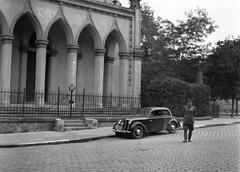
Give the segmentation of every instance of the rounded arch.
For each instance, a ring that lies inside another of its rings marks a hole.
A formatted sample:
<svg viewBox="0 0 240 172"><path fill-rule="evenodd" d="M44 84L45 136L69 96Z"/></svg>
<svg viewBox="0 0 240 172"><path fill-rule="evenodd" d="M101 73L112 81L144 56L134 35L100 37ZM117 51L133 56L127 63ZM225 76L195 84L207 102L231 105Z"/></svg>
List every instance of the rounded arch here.
<svg viewBox="0 0 240 172"><path fill-rule="evenodd" d="M7 23L5 18L1 11L0 12L0 28L2 32L3 33L7 33Z"/></svg>
<svg viewBox="0 0 240 172"><path fill-rule="evenodd" d="M81 33L82 33L82 31L86 29L87 30L88 30L92 37L93 38L94 46L95 49L101 49L102 47L101 48L101 43L99 34L97 30L92 24L88 23L89 24L84 25L79 31L76 38L77 38L76 41L77 42L79 41Z"/></svg>
<svg viewBox="0 0 240 172"><path fill-rule="evenodd" d="M59 22L60 25L64 31L67 39L67 44L70 45L74 44L73 34L71 29L69 25L62 17L58 17L51 21L47 27L44 37L44 39L47 39L48 37L49 32L51 28L54 24L54 23Z"/></svg>
<svg viewBox="0 0 240 172"><path fill-rule="evenodd" d="M116 39L117 42L119 46L119 51L122 52L127 52L126 44L122 35L117 29L113 29L113 30L109 32L109 33L104 40L104 44L102 45L107 45L108 47L107 43L108 45L107 41L109 39L107 38Z"/></svg>
<svg viewBox="0 0 240 172"><path fill-rule="evenodd" d="M12 34L14 30L15 26L17 22L22 16L26 16L31 22L33 25L36 32L37 39L42 39L43 35L43 30L40 23L36 17L29 11L26 11L20 14L21 15L16 16L11 24L10 29L10 33Z"/></svg>

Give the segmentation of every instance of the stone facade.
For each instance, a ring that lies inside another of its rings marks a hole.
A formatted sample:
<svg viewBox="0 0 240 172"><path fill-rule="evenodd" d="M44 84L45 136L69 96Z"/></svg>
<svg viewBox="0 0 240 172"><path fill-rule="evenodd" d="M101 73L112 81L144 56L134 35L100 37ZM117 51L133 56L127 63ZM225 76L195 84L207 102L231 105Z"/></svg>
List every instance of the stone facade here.
<svg viewBox="0 0 240 172"><path fill-rule="evenodd" d="M68 87L72 84L76 86L76 92L82 92L85 88L88 93L123 95L134 96L140 95L141 73L141 61L142 53L140 49L141 31L141 24L140 17L141 13L139 0L131 0L130 8L121 7L120 2L109 0L0 0L0 33L1 37L0 48L0 89L9 90L22 90L26 87L26 91L41 91L47 93L52 91L56 91L59 86L62 91L68 91ZM9 101L6 97L5 104Z"/></svg>

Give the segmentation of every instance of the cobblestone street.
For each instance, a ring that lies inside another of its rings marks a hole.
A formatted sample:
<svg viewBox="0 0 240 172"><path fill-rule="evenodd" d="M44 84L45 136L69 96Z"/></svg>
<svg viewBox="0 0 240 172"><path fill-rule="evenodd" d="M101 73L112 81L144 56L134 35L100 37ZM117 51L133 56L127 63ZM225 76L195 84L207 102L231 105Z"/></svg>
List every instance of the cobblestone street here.
<svg viewBox="0 0 240 172"><path fill-rule="evenodd" d="M179 172L240 172L240 124L195 129L193 133L192 142L188 143L183 143L183 130L178 131L174 134L160 134L144 137L138 140L126 138L119 138L115 137L91 142L56 145L50 145L14 148L0 148L0 172L41 172L103 172L172 172L170 171Z"/></svg>

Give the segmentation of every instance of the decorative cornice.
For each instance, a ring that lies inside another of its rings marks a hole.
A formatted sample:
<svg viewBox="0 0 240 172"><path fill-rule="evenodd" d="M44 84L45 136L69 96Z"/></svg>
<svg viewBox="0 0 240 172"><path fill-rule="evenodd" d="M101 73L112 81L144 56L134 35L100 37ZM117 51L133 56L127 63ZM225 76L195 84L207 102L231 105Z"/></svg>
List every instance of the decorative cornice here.
<svg viewBox="0 0 240 172"><path fill-rule="evenodd" d="M118 54L120 55L119 56L120 60L126 59L127 61L129 58L130 53L126 52L122 52Z"/></svg>
<svg viewBox="0 0 240 172"><path fill-rule="evenodd" d="M83 9L90 9L95 12L106 13L113 14L111 15L118 14L119 17L124 18L132 18L134 13L134 10L130 9L131 8L126 8L116 5L106 3L98 1L97 2L90 0L92 1L87 1L85 2L81 1L81 3L77 2L62 0L52 0L60 3L61 2L62 4L72 6L76 6ZM127 13L129 14L123 14L123 12ZM118 12L115 11L117 10ZM114 12L113 10L114 8Z"/></svg>
<svg viewBox="0 0 240 172"><path fill-rule="evenodd" d="M49 50L50 56L55 57L57 56L58 52L58 50L52 49L50 51Z"/></svg>
<svg viewBox="0 0 240 172"><path fill-rule="evenodd" d="M75 44L76 45L68 45L66 46L68 54L70 52L74 52L77 53L79 48L79 45Z"/></svg>
<svg viewBox="0 0 240 172"><path fill-rule="evenodd" d="M106 49L95 49L95 56L104 56L106 52Z"/></svg>
<svg viewBox="0 0 240 172"><path fill-rule="evenodd" d="M114 63L115 59L114 57L106 57L105 62L108 63Z"/></svg>
<svg viewBox="0 0 240 172"><path fill-rule="evenodd" d="M14 35L2 35L0 38L2 42L2 44L8 44L6 43L11 44L12 44L12 43L14 39Z"/></svg>
<svg viewBox="0 0 240 172"><path fill-rule="evenodd" d="M21 53L28 53L29 47L27 46L20 46L19 49Z"/></svg>
<svg viewBox="0 0 240 172"><path fill-rule="evenodd" d="M133 59L136 60L142 60L143 56L143 51L140 49L135 48L133 54Z"/></svg>
<svg viewBox="0 0 240 172"><path fill-rule="evenodd" d="M39 48L46 48L49 42L48 40L36 40L35 43L38 49Z"/></svg>

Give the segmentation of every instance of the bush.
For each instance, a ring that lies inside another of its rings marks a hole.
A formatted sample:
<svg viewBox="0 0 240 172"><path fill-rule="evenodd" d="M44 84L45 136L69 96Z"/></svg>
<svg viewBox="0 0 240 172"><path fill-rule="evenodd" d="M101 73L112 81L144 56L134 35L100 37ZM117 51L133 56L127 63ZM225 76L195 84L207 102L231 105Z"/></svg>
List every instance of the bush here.
<svg viewBox="0 0 240 172"><path fill-rule="evenodd" d="M167 77L169 78L156 78L152 80L150 84L147 88L147 93L143 96L142 97L142 107L151 106L157 106L168 107L172 112L174 116L182 117L180 116L182 116L181 112L184 105L186 105L187 99L190 98L193 100L193 105L196 106L197 110L197 116L206 116L210 115L211 110L210 107L210 89L207 85L193 84L188 83L178 79Z"/></svg>

